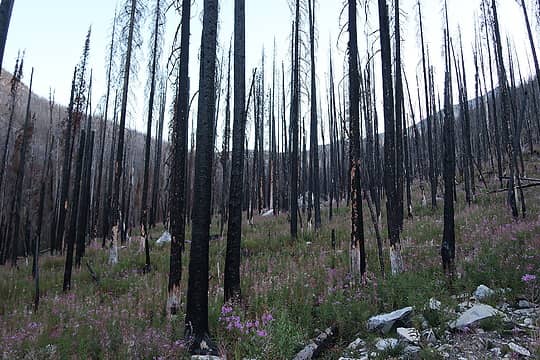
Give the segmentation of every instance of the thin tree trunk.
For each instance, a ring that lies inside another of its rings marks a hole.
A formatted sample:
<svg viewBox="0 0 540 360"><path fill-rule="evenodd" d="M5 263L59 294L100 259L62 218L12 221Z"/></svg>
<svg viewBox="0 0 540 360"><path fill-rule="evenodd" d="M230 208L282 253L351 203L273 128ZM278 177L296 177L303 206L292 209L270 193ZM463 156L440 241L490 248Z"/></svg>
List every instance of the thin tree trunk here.
<svg viewBox="0 0 540 360"><path fill-rule="evenodd" d="M189 102L189 48L191 0L183 0L182 9L181 36L179 70L177 85L176 103L171 135L171 153L172 157L170 179L169 200L170 222L169 228L171 235L170 264L168 289L169 293L167 305L167 310L170 315L176 315L180 309L181 297L182 255L185 244L186 202L186 180L188 145Z"/></svg>
<svg viewBox="0 0 540 360"><path fill-rule="evenodd" d="M210 342L208 320L208 298L209 244L211 193L211 180L213 157L213 125L215 113L215 84L218 8L218 0L204 0L203 26L201 43L199 89L199 103L197 115L197 134L194 185L194 195L192 229L192 241L190 254L186 320L186 335L194 338L190 349L192 354L211 355L218 355Z"/></svg>

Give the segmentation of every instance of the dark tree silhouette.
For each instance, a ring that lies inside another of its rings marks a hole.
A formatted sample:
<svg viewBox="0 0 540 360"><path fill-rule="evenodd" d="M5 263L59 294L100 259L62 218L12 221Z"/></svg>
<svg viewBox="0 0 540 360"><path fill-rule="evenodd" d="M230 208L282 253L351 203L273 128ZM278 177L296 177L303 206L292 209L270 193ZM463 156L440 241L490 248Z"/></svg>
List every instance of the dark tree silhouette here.
<svg viewBox="0 0 540 360"><path fill-rule="evenodd" d="M0 4L0 73L2 69L2 67L5 47L7 39L14 3L14 0L2 0Z"/></svg>
<svg viewBox="0 0 540 360"><path fill-rule="evenodd" d="M188 288L187 292L186 335L192 339L190 350L192 354L203 354L218 355L214 348L210 345L208 319L208 302L209 242L209 237L211 214L212 175L215 105L215 85L218 9L218 0L204 0L203 26L201 44L198 107L197 115L194 190L192 226L192 241L190 254Z"/></svg>
<svg viewBox="0 0 540 360"><path fill-rule="evenodd" d="M171 166L169 200L171 244L169 279L168 289L169 293L167 308L169 314L176 315L179 309L181 301L181 286L182 264L181 259L185 241L186 205L186 166L188 141L189 95L189 45L191 0L182 0L182 15L180 49L180 56L178 66L178 75L175 111L171 127Z"/></svg>
<svg viewBox="0 0 540 360"><path fill-rule="evenodd" d="M357 60L358 56L356 9L356 0L348 0L348 13L349 19L348 23L349 39L348 49L349 53L349 102L350 140L350 164L351 180L350 187L351 197L351 242L350 247L352 272L358 281L363 280L366 270L362 202L361 175L360 132L359 105L359 90L360 86L358 64Z"/></svg>
<svg viewBox="0 0 540 360"><path fill-rule="evenodd" d="M242 193L244 161L245 128L246 124L245 97L245 0L235 0L234 50L234 100L233 141L229 198L229 214L227 230L227 243L224 279L224 286L225 302L241 295L240 280L240 251L242 227Z"/></svg>

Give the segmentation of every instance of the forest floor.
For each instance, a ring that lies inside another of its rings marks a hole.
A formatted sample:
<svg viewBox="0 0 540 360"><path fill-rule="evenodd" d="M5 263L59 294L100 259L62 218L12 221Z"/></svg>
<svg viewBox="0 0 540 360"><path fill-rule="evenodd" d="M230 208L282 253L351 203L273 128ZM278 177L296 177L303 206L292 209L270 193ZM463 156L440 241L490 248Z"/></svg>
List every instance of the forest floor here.
<svg viewBox="0 0 540 360"><path fill-rule="evenodd" d="M327 208L323 209L323 227L317 234L306 228L295 242L291 240L286 215L256 217L253 226L245 224L243 234L241 276L244 305L237 308L223 306L223 272L226 241L220 238L211 241L210 253L209 324L214 339L227 359L290 359L324 329L336 325L338 334L333 345L322 354L322 358L337 359L350 351L350 358L397 358L405 356L403 345L377 350L375 346L381 335L367 331L366 322L372 316L409 306L414 308L409 325L420 330L432 330L437 340L419 343L414 358L429 359L447 358L456 359L518 357L511 342L524 347L534 356L540 358L539 312L533 307L523 326L512 322L517 302L522 299L540 303L540 187L525 189L527 212L525 219L513 220L505 201L506 193L488 194L482 182L477 182L477 197L472 205L465 204L462 188L458 186L459 199L456 210L456 257L457 277L450 287L443 273L439 254L442 235L442 199L435 211L422 206L417 183L414 192L413 219L405 219L402 240L405 272L399 275L382 277L379 269L374 231L366 206L364 210L368 268L367 285L351 286L348 251L350 235L350 216L344 202L329 222ZM68 359L72 358L165 359L187 358L183 336L183 315L170 320L166 314L169 261L169 245L151 247L152 272L144 274L144 253L135 234L131 242L120 249L118 265L107 265L108 251L102 250L98 240L89 246L81 268L74 270L71 292L62 293L64 257L44 255L40 260L41 298L38 311L33 310L34 287L31 275L31 262L20 258L18 268L0 267L0 359ZM464 304L481 283L496 291L484 301L506 313L460 331L452 331L447 324L471 305ZM526 156L527 177L540 179L540 157ZM346 347L358 337L365 346L361 355ZM183 289L187 288L188 245L184 256ZM492 175L486 175L490 190L499 187ZM429 309L431 297L441 302L440 310ZM333 252L331 244L331 229L336 231L337 249ZM157 239L164 229L158 227L152 230L152 238ZM91 275L89 267L95 271L97 282ZM388 247L385 240L385 258L388 259ZM217 233L217 220L211 233ZM382 234L386 235L384 220ZM397 337L394 332L385 336Z"/></svg>

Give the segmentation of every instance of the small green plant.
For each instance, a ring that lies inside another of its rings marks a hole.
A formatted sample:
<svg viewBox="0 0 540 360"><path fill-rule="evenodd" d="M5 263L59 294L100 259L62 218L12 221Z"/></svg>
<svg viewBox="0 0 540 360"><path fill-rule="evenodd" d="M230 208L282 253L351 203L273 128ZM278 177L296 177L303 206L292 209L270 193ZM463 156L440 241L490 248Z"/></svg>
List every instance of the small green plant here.
<svg viewBox="0 0 540 360"><path fill-rule="evenodd" d="M488 318L484 319L479 322L479 327L483 329L485 331L491 332L492 331L501 331L505 329L503 317L499 316L493 316Z"/></svg>
<svg viewBox="0 0 540 360"><path fill-rule="evenodd" d="M405 344L399 343L395 346L390 346L386 349L378 353L376 359L382 360L385 359L397 359L401 357L404 353L405 348Z"/></svg>

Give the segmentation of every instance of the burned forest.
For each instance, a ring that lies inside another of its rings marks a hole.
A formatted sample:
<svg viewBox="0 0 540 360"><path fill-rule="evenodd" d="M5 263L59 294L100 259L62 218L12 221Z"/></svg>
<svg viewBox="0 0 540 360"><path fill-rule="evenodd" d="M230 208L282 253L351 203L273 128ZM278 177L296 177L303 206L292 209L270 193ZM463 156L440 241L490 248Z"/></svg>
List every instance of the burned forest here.
<svg viewBox="0 0 540 360"><path fill-rule="evenodd" d="M534 0L155 0L98 0L85 5L59 0L57 6L0 0L0 359L421 359L540 359L540 65L540 0Z"/></svg>

